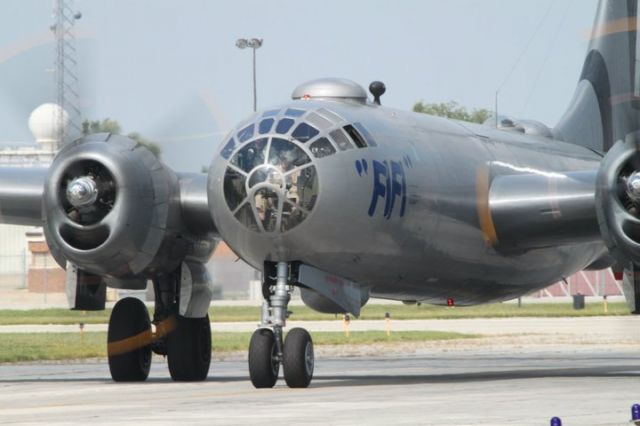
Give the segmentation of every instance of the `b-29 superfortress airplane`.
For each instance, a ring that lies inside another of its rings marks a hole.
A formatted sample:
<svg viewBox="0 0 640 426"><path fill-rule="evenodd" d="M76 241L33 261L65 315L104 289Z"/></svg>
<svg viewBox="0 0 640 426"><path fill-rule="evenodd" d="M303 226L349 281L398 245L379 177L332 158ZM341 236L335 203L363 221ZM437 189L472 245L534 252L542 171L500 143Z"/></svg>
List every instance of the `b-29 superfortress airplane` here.
<svg viewBox="0 0 640 426"><path fill-rule="evenodd" d="M552 129L535 121L500 118L476 125L381 107L382 83L372 83L373 102L361 86L345 79L321 79L297 86L291 102L259 112L237 126L214 154L208 174L175 173L141 145L124 136L101 134L84 137L63 147L49 169L0 168L0 223L44 226L46 240L56 261L66 269L75 294L75 309L105 309L105 286L123 289L142 289L150 279L155 289L155 310L152 321L143 303L131 297L118 301L113 310L108 329L108 356L111 375L115 381L142 381L148 377L152 352L167 355L170 374L174 380L204 380L211 361L211 336L208 312L213 289L204 265L219 240L224 240L240 258L264 273L262 321L249 343L249 375L255 387L274 387L281 365L289 387L308 387L314 371L313 341L306 330L297 328L284 335L291 290L299 286L304 303L321 312L357 314L370 297L461 306L507 300L545 287L580 270L614 267L624 275L626 297L634 313L640 312L640 279L635 269L640 260L640 68L637 55L637 0L600 0L592 37L575 95L561 121Z"/></svg>

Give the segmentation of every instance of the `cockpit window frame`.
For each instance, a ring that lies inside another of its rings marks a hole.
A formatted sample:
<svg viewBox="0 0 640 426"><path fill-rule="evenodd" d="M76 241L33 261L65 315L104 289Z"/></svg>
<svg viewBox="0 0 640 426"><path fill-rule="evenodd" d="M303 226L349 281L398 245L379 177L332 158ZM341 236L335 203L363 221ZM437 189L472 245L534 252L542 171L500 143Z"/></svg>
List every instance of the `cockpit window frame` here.
<svg viewBox="0 0 640 426"><path fill-rule="evenodd" d="M378 145L375 139L371 134L367 128L359 122L355 122L351 124L363 137L369 147L377 147Z"/></svg>
<svg viewBox="0 0 640 426"><path fill-rule="evenodd" d="M295 228L312 214L320 195L317 171L317 162L345 151L376 147L377 144L371 134L360 122L350 122L325 107L314 109L283 108L253 115L252 120L245 122L227 136L220 152L221 156L227 160L225 178L222 179L225 201L233 217L252 231L268 235L287 232ZM293 145L292 152L298 151L296 155L284 153L285 157L295 165L289 168L278 163L274 164L271 152L274 146L274 140ZM266 140L265 145L256 145L261 152L256 152L241 161L258 161L254 164L243 164L236 158L243 149L247 149L261 140ZM277 205L257 196L259 188L268 188L278 194ZM302 142L292 134L303 124L316 131ZM278 171L279 178L256 175L261 167L266 170L270 167ZM271 204L271 214L277 214L276 223L265 224L265 214L269 214L266 209ZM343 147L339 146L333 135L338 131L343 140ZM268 120L273 120L270 125L268 131L263 131L261 124ZM308 159L301 163L296 162L302 152ZM256 197L260 198L261 210L257 204ZM347 129L352 129L357 136L353 136ZM227 178L229 172L236 177ZM249 138L242 132L251 133ZM237 187L244 182L244 188Z"/></svg>
<svg viewBox="0 0 640 426"><path fill-rule="evenodd" d="M227 160L233 156L240 147L258 137L267 137L276 136L286 138L300 144L309 156L316 159L326 158L338 153L354 149L374 148L379 145L364 125L360 121L349 122L337 113L324 107L313 109L304 109L292 107L269 110L261 114L255 114L252 122L245 122L240 130L230 135L236 142L230 146L232 140L228 138L221 151L221 155ZM310 147L321 138L326 138L334 148L335 152L317 156ZM318 132L302 140L292 135L303 124ZM265 120L274 120L268 132L262 133L260 128ZM338 129L345 136L348 143L342 137L342 144L338 143L333 135ZM251 137L247 139L243 132L252 133ZM239 140L242 135L244 140Z"/></svg>
<svg viewBox="0 0 640 426"><path fill-rule="evenodd" d="M315 139L321 132L320 130L315 127L305 120L300 120L295 128L291 133L291 137L300 143L305 144ZM307 134L300 134L303 132L307 132Z"/></svg>
<svg viewBox="0 0 640 426"><path fill-rule="evenodd" d="M311 214L319 195L319 187L315 157L307 147L296 141L276 134L264 135L257 134L255 139L249 141L233 153L229 160L223 181L225 202L235 219L254 232L269 234L288 232L296 227ZM258 163L243 165L239 153L260 147L253 157L262 159ZM275 158L279 158L283 155L293 162L283 169L279 164L273 164ZM273 169L278 176L276 180L271 181L267 175ZM296 153L291 159L287 152ZM278 151L274 152L275 146L279 146ZM305 158L299 158L302 154ZM285 146L290 144L291 148Z"/></svg>
<svg viewBox="0 0 640 426"><path fill-rule="evenodd" d="M348 124L344 126L343 125L343 129L357 148L361 149L363 148L367 148L368 146L367 142L357 129L352 124Z"/></svg>

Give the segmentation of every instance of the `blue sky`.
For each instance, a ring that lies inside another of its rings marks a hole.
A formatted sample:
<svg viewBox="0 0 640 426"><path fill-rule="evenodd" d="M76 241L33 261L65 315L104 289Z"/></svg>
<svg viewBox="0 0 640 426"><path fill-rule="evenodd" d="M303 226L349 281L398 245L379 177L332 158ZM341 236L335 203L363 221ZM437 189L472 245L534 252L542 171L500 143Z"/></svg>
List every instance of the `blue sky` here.
<svg viewBox="0 0 640 426"><path fill-rule="evenodd" d="M454 100L466 106L493 108L494 91L500 86L500 113L538 120L554 126L572 96L587 48L589 30L595 14L597 0L547 0L525 1L501 0L306 1L120 0L75 0L75 5L84 15L77 26L82 100L87 118L116 118L127 131L138 131L161 142L166 162L181 170L197 170L208 162L224 132L248 114L252 107L250 51L237 49L234 44L238 37L263 37L264 45L258 52L258 108L287 101L294 87L305 80L328 76L351 78L366 87L373 80L383 80L388 87L382 103L401 109L410 109L415 101L436 102ZM42 102L55 100L53 77L54 44L37 42L45 38L52 19L52 0L2 0L0 7L0 142L32 140L26 124L29 112Z"/></svg>

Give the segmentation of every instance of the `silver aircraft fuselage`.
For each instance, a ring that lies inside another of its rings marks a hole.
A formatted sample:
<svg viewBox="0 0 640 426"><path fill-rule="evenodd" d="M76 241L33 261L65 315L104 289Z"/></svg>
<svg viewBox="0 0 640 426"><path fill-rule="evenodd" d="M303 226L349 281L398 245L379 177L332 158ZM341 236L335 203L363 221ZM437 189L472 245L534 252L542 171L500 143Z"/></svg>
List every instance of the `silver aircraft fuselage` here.
<svg viewBox="0 0 640 426"><path fill-rule="evenodd" d="M255 115L236 129L222 144L223 153L217 152L212 163L209 178L209 203L219 233L238 256L260 270L264 261L298 261L354 281L370 289L371 296L400 300L442 303L452 298L456 304L473 304L510 299L544 287L587 267L606 251L600 241L503 253L488 245L480 223L479 210L479 175L490 169L492 174L555 173L597 170L602 156L586 148L541 136L528 135L392 109L369 103L313 99L296 101ZM267 180L268 171L257 173L263 162L278 173L277 155L268 150L274 138L289 140L309 156L301 169L315 167L314 196L294 226L284 226L297 212L283 200L301 173L292 171ZM316 159L312 142L356 122L368 145L360 148L352 143L348 148ZM309 122L320 131L305 142L297 141L293 134L299 123ZM230 207L225 201L234 179L225 180L229 172L235 176L236 192L242 193ZM276 128L291 109L303 112L292 118L294 125ZM256 146L265 158L246 165L247 154L255 159ZM252 125L254 134L243 133L241 142L238 134ZM242 152L243 148L258 139L264 141ZM318 111L325 121L309 115ZM259 127L265 118L272 121Z"/></svg>

